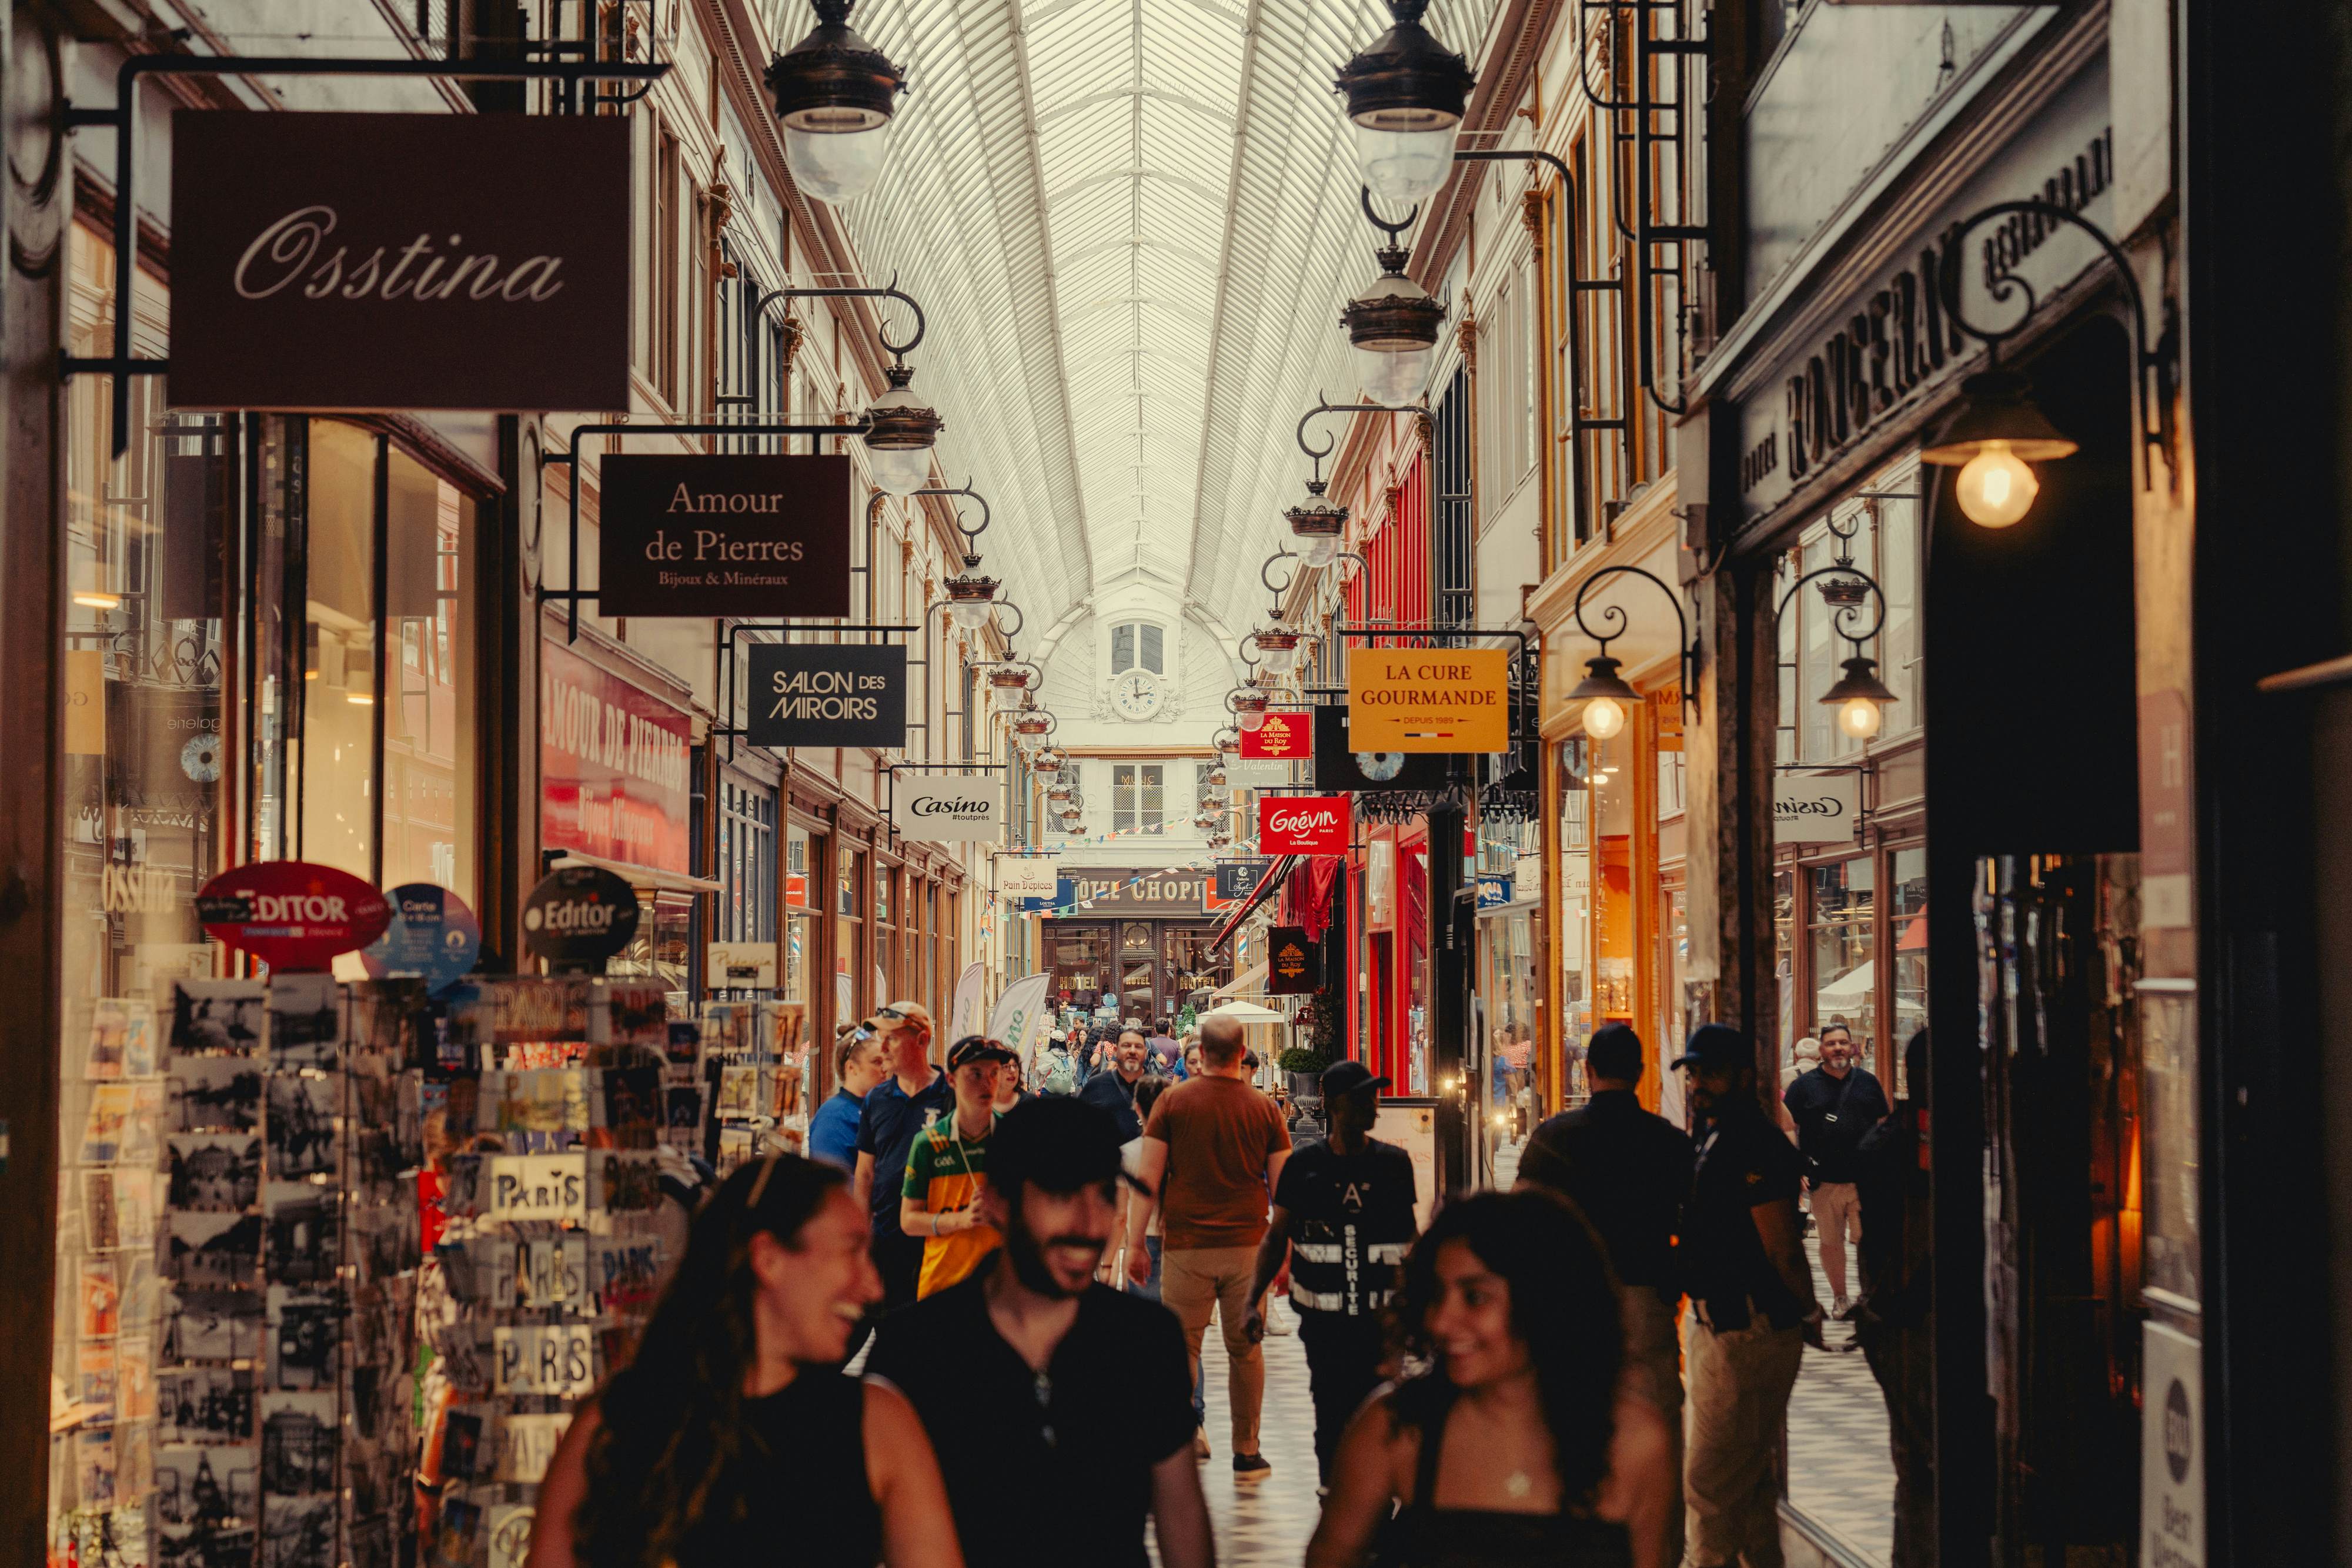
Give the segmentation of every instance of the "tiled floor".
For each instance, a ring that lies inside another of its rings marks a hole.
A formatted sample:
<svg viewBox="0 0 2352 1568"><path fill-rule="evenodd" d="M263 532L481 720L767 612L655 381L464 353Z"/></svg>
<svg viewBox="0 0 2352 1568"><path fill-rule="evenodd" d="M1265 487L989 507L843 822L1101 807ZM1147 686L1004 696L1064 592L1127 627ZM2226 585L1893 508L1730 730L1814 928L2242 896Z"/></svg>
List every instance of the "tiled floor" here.
<svg viewBox="0 0 2352 1568"><path fill-rule="evenodd" d="M1894 1472L1888 1447L1887 1416L1882 1394L1854 1339L1853 1325L1832 1322L1825 1329L1828 1351L1808 1348L1791 1399L1788 1421L1790 1505L1837 1537L1850 1549L1849 1555L1866 1563L1885 1563L1891 1553ZM1820 1264L1817 1237L1808 1235L1805 1245L1822 1302L1830 1305L1832 1299Z"/></svg>
<svg viewBox="0 0 2352 1568"><path fill-rule="evenodd" d="M1297 1335L1270 1335L1263 1342L1266 1375L1259 1447L1275 1469L1262 1479L1237 1483L1231 1469L1225 1358L1213 1323L1205 1337L1211 1352L1205 1357L1209 1434L1214 1453L1201 1469L1215 1532L1219 1564L1246 1568L1297 1568L1319 1514L1313 1439L1314 1426L1307 1365Z"/></svg>

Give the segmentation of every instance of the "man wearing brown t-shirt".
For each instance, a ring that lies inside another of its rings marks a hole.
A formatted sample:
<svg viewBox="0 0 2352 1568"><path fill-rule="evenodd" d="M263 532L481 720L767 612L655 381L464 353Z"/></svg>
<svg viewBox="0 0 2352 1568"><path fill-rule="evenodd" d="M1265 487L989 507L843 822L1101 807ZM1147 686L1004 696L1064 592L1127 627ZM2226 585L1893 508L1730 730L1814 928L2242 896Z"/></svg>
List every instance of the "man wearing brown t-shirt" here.
<svg viewBox="0 0 2352 1568"><path fill-rule="evenodd" d="M1162 1299L1182 1323L1195 1377L1199 1375L1203 1335L1213 1310L1219 1315L1228 1359L1234 1470L1238 1479L1260 1478L1272 1467L1257 1451L1264 1372L1260 1347L1245 1333L1256 1249L1266 1229L1269 1196L1291 1151L1290 1138L1279 1108L1247 1082L1243 1035L1238 1020L1212 1017L1201 1025L1202 1073L1160 1095L1144 1131L1137 1173L1147 1190L1157 1193L1163 1230ZM1130 1278L1138 1286L1149 1281L1150 1262L1143 1239L1154 1204L1129 1204L1127 1243Z"/></svg>

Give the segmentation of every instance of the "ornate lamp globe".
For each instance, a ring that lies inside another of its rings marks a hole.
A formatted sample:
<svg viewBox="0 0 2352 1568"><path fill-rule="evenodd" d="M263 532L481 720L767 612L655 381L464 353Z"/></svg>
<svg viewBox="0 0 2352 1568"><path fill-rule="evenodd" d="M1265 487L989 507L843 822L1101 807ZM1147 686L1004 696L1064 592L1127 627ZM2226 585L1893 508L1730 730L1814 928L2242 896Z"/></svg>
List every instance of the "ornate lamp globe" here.
<svg viewBox="0 0 2352 1568"><path fill-rule="evenodd" d="M1010 712L1019 708L1026 695L1031 676L1024 668L1009 665L999 665L990 671L988 684L994 707L1000 712Z"/></svg>
<svg viewBox="0 0 2352 1568"><path fill-rule="evenodd" d="M1263 659L1265 672L1275 676L1286 675L1296 667L1299 644L1304 639L1303 632L1278 621L1254 632L1252 638Z"/></svg>
<svg viewBox="0 0 2352 1568"><path fill-rule="evenodd" d="M992 612L1000 580L978 572L979 557L965 557L965 570L947 580L944 585L950 620L957 627L968 631L977 631L985 625Z"/></svg>
<svg viewBox="0 0 2352 1568"><path fill-rule="evenodd" d="M1583 701L1582 724L1587 734L1598 740L1609 740L1622 730L1629 710L1642 702L1640 695L1617 674L1621 662L1612 658L1598 657L1587 661L1587 676L1568 695L1570 702Z"/></svg>
<svg viewBox="0 0 2352 1568"><path fill-rule="evenodd" d="M1844 674L1817 699L1822 704L1836 707L1836 723L1841 733L1853 739L1866 740L1878 734L1884 723L1884 709L1898 699L1875 674L1874 660L1856 655L1843 662Z"/></svg>
<svg viewBox="0 0 2352 1568"><path fill-rule="evenodd" d="M1452 163L1454 135L1475 78L1463 56L1449 51L1420 24L1429 0L1388 0L1393 26L1340 68L1335 86L1346 98L1346 115L1354 131L1356 154L1362 183L1388 205L1405 205L1423 202L1442 186Z"/></svg>
<svg viewBox="0 0 2352 1568"><path fill-rule="evenodd" d="M892 365L886 372L891 388L866 411L869 427L864 438L874 484L887 494L905 497L927 486L930 475L930 455L944 423L940 415L911 392L912 369L901 363Z"/></svg>
<svg viewBox="0 0 2352 1568"><path fill-rule="evenodd" d="M1042 774L1057 774L1067 760L1066 755L1056 748L1048 747L1038 752L1029 764L1033 771Z"/></svg>
<svg viewBox="0 0 2352 1568"><path fill-rule="evenodd" d="M785 155L795 183L808 194L835 206L850 201L872 188L883 166L897 95L906 89L904 73L847 24L856 0L813 0L819 25L790 49L772 58L764 78L782 128Z"/></svg>
<svg viewBox="0 0 2352 1568"><path fill-rule="evenodd" d="M1254 732L1262 727L1268 701L1266 694L1256 689L1244 689L1231 694L1228 703L1242 730Z"/></svg>
<svg viewBox="0 0 2352 1568"><path fill-rule="evenodd" d="M1058 784L1045 791L1045 798L1057 805L1066 804L1072 798L1074 792L1070 786L1064 784Z"/></svg>
<svg viewBox="0 0 2352 1568"><path fill-rule="evenodd" d="M1428 379L1446 308L1403 274L1408 253L1391 245L1375 253L1384 270L1372 285L1345 306L1340 318L1348 332L1360 382L1369 401L1387 406L1405 406L1418 399Z"/></svg>
<svg viewBox="0 0 2352 1568"><path fill-rule="evenodd" d="M1346 507L1334 506L1324 499L1327 484L1319 476L1307 482L1307 500L1286 510L1285 517L1306 566L1318 569L1328 565L1338 551L1349 516Z"/></svg>
<svg viewBox="0 0 2352 1568"><path fill-rule="evenodd" d="M1055 725L1053 716L1044 709L1031 707L1020 711L1013 721L1013 728L1017 735L1026 737L1042 737L1050 733Z"/></svg>
<svg viewBox="0 0 2352 1568"><path fill-rule="evenodd" d="M1222 792L1229 782L1227 773L1221 764L1213 768L1203 781L1213 789Z"/></svg>

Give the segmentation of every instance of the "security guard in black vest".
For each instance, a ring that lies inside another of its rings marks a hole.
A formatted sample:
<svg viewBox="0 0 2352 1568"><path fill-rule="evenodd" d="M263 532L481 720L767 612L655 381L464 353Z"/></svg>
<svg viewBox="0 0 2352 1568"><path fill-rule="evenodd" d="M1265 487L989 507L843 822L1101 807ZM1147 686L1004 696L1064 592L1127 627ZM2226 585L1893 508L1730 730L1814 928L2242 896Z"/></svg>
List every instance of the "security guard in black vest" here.
<svg viewBox="0 0 2352 1568"><path fill-rule="evenodd" d="M1274 1198L1269 1228L1260 1249L1249 1300L1259 1304L1289 1253L1292 1271L1289 1295L1309 1365L1318 1469L1325 1482L1348 1422L1378 1385L1386 1352L1382 1316L1407 1249L1417 1233L1415 1172L1404 1150L1370 1136L1378 1111L1378 1092L1391 1082L1352 1059L1328 1066L1320 1079L1328 1139L1301 1147L1285 1166ZM1244 1327L1253 1341L1263 1333L1262 1308L1254 1304Z"/></svg>

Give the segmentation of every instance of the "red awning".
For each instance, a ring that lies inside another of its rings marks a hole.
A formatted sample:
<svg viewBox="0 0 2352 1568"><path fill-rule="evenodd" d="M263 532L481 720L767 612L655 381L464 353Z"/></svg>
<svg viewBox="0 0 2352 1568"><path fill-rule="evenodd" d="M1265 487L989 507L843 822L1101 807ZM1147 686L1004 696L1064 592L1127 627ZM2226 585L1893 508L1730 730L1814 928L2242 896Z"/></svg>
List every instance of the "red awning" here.
<svg viewBox="0 0 2352 1568"><path fill-rule="evenodd" d="M1278 891L1304 857L1292 855L1283 857L1245 899L1242 901L1219 929L1211 945L1212 951L1221 948L1229 942L1242 923Z"/></svg>

